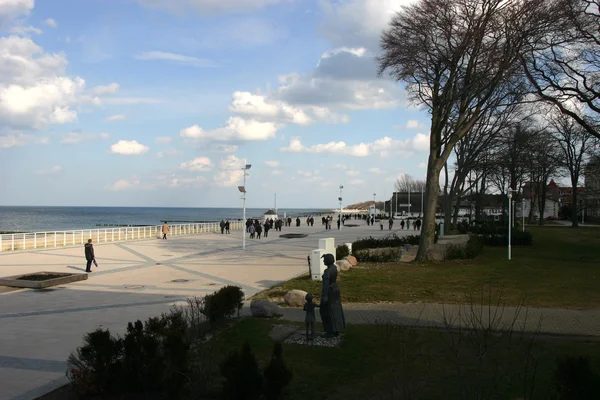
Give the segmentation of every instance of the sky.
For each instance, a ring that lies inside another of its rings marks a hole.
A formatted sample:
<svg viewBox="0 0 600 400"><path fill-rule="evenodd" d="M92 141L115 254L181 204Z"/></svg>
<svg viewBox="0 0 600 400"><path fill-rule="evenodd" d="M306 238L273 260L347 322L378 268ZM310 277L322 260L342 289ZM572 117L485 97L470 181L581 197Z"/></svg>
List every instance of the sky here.
<svg viewBox="0 0 600 400"><path fill-rule="evenodd" d="M396 11L411 0L0 0L0 205L215 207L240 207L241 201L237 186L243 185L243 163L252 164L246 179L247 207L271 208L277 193L277 208L333 208L339 206L340 184L344 204L391 197L395 180L404 174L423 180L428 156L430 116L408 100L403 86L386 76L377 78L378 37Z"/></svg>

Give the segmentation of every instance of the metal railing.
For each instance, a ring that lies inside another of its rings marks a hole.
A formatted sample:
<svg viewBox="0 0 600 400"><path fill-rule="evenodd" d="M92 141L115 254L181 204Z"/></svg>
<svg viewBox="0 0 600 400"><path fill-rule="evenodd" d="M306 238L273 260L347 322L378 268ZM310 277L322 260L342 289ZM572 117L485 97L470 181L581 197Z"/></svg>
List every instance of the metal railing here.
<svg viewBox="0 0 600 400"><path fill-rule="evenodd" d="M0 234L0 252L37 249L44 248L53 248L80 245L85 244L89 238L95 243L100 243L162 238L162 225L155 226L127 227L94 229L24 233ZM174 236L193 235L220 231L220 226L218 222L211 223L198 223L169 225L169 231L168 236ZM244 225L243 221L230 221L230 230L241 230Z"/></svg>

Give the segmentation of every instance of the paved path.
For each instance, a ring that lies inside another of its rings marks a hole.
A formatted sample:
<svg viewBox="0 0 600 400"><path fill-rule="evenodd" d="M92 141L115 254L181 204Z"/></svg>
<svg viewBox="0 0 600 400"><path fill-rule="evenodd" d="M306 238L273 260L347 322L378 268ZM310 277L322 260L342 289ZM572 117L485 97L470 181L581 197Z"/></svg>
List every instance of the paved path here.
<svg viewBox="0 0 600 400"><path fill-rule="evenodd" d="M280 239L278 233L271 231L269 239L248 240L245 253L241 248L241 232L233 232L230 236L214 233L191 236L102 244L95 245L99 268L94 270L88 280L65 285L48 291L22 290L0 293L0 400L22 400L33 399L65 383L65 359L81 342L83 335L99 327L108 328L117 333L123 333L127 322L158 315L189 297L206 295L227 284L242 286L248 298L258 292L308 271L306 257L318 244L318 238L335 237L337 244L354 241L359 237L378 236L390 233L375 227L368 227L361 222L359 227L325 231L321 225L284 228L283 232L300 232L310 234L306 239ZM4 253L0 253L0 277L43 271L72 272L84 272L83 248L77 247ZM183 278L188 282L172 282Z"/></svg>
<svg viewBox="0 0 600 400"><path fill-rule="evenodd" d="M478 306L431 304L355 304L343 304L346 322L359 324L389 322L418 327L441 327L447 324L453 328L477 326L481 328L507 329L513 322L515 331L534 332L555 335L588 336L600 339L600 310L590 310L580 311L560 309L525 308L507 307L500 308L496 307ZM283 319L298 322L304 321L304 312L298 308L281 308ZM242 315L250 315L249 307L244 307Z"/></svg>

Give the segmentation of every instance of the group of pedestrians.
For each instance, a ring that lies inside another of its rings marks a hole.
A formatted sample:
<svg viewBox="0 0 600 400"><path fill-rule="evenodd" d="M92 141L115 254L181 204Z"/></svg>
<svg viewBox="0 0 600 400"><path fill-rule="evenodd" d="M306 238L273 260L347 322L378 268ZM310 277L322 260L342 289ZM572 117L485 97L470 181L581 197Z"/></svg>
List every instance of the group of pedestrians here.
<svg viewBox="0 0 600 400"><path fill-rule="evenodd" d="M230 222L228 218L225 222L225 220L221 220L220 224L221 234L230 234Z"/></svg>

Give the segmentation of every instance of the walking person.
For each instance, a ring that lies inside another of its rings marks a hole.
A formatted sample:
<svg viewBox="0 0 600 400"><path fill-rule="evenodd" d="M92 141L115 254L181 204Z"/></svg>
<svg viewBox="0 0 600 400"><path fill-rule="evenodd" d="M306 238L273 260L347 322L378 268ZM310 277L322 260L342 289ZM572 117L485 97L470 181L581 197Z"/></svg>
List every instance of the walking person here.
<svg viewBox="0 0 600 400"><path fill-rule="evenodd" d="M225 230L226 234L230 234L230 221L228 220L226 220L225 225Z"/></svg>
<svg viewBox="0 0 600 400"><path fill-rule="evenodd" d="M384 219L380 218L380 230L383 230L384 226L383 220Z"/></svg>
<svg viewBox="0 0 600 400"><path fill-rule="evenodd" d="M92 239L88 239L88 241L84 246L86 261L86 271L84 272L90 273L92 272L91 267L92 263L96 264L95 259L94 249L92 243Z"/></svg>
<svg viewBox="0 0 600 400"><path fill-rule="evenodd" d="M167 239L167 235L170 229L168 224L167 221L165 221L162 227L163 238L161 239L165 240Z"/></svg>
<svg viewBox="0 0 600 400"><path fill-rule="evenodd" d="M264 225L264 237L266 238L268 237L268 233L271 227L269 221L267 221Z"/></svg>
<svg viewBox="0 0 600 400"><path fill-rule="evenodd" d="M422 224L420 219L418 219L415 221L415 225L418 231L419 229L420 231L421 225Z"/></svg>
<svg viewBox="0 0 600 400"><path fill-rule="evenodd" d="M404 219L402 219L400 223L401 227L401 229L404 229L405 223Z"/></svg>
<svg viewBox="0 0 600 400"><path fill-rule="evenodd" d="M406 224L406 225L407 228L405 229L409 230L410 228L410 220L407 219Z"/></svg>
<svg viewBox="0 0 600 400"><path fill-rule="evenodd" d="M225 230L225 221L223 220L221 220L220 224L221 234L224 234Z"/></svg>
<svg viewBox="0 0 600 400"><path fill-rule="evenodd" d="M250 234L250 239L254 239L255 235L255 229L254 225L251 224L248 229L248 231Z"/></svg>
<svg viewBox="0 0 600 400"><path fill-rule="evenodd" d="M257 223L255 229L257 235L257 239L261 239L262 227L260 223Z"/></svg>
<svg viewBox="0 0 600 400"><path fill-rule="evenodd" d="M394 217L390 217L388 222L389 226L389 230L391 230L393 226L394 221L393 218Z"/></svg>

